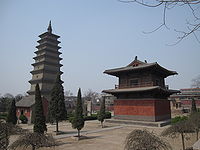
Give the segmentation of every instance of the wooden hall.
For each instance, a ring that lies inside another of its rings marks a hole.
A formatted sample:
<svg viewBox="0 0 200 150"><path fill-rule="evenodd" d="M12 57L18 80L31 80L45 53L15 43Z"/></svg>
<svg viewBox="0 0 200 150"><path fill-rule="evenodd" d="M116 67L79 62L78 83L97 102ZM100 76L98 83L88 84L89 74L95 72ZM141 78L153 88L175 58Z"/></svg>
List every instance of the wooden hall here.
<svg viewBox="0 0 200 150"><path fill-rule="evenodd" d="M115 89L103 90L103 92L111 94L117 98L114 101L114 119L126 120L143 121L154 122L167 120L171 119L171 115L170 104L168 97L172 94L180 91L174 90L169 90L165 83L165 78L171 75L176 75L178 72L168 70L158 64L157 62L153 63L149 63L138 60L136 56L134 61L128 65L124 67L114 69L106 70L103 72L109 75L115 76L119 78L119 85L115 86Z"/></svg>

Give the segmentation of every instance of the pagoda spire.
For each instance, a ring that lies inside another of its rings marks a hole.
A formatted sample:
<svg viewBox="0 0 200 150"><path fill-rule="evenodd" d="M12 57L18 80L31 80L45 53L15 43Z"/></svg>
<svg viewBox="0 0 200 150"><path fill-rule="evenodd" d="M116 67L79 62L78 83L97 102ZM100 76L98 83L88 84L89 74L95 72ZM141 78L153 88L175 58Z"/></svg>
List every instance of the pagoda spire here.
<svg viewBox="0 0 200 150"><path fill-rule="evenodd" d="M51 33L52 33L51 21L50 19L49 25L47 29L48 32Z"/></svg>

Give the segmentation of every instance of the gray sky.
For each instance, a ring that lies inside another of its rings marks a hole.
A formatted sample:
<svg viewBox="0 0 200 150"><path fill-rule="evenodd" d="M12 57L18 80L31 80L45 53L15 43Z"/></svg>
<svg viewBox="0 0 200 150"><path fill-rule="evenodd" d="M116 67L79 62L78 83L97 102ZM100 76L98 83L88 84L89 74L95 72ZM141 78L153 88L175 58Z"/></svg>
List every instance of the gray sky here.
<svg viewBox="0 0 200 150"><path fill-rule="evenodd" d="M162 23L162 9L147 8L134 4L127 4L121 3L116 0L62 0L58 1L54 0L35 0L31 1L23 0L18 1L6 0L0 0L0 33L1 37L0 42L0 91L1 95L7 93L11 93L15 95L20 93L24 93L31 87L28 82L31 78L30 72L33 68L32 66L35 48L39 39L38 35L46 31L49 20L52 20L53 33L60 35L62 58L62 62L63 66L61 70L65 73L62 75L65 90L70 90L76 95L79 86L82 88L83 92L89 89L100 92L104 89L113 88L117 82L117 78L103 74L104 70L118 67L122 67L130 63L137 54L139 60L151 62L157 62L162 66L168 69L177 71L179 75L168 77L166 81L172 89L188 88L191 84L191 80L200 74L199 64L200 45L193 36L187 38L177 45L173 46L167 46L167 44L171 44L176 41L178 35L173 29L186 30L185 21L192 18L187 8L173 9L167 12L167 23L170 29L163 28L158 31L151 34L144 34L143 31L151 31Z"/></svg>

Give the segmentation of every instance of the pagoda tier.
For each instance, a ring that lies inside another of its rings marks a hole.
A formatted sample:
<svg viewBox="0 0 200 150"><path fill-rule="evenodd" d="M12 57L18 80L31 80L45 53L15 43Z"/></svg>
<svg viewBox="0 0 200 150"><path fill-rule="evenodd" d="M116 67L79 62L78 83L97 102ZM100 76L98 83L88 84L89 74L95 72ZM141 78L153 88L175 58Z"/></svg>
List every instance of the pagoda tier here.
<svg viewBox="0 0 200 150"><path fill-rule="evenodd" d="M63 73L60 69L63 65L59 62L63 59L58 55L62 54L59 50L61 47L57 45L61 42L57 40L60 36L53 34L52 33L51 23L50 22L48 29L47 28L48 31L38 36L42 39L36 41L40 44L35 48L39 49L35 52L36 56L32 58L36 61L31 65L35 68L31 71L32 77L32 79L28 82L32 85L30 89L27 93L30 95L34 95L35 93L35 87L38 82L41 91L41 95L50 100L51 96L51 92L55 82L58 75Z"/></svg>
<svg viewBox="0 0 200 150"><path fill-rule="evenodd" d="M151 63L143 62L137 59L137 55L135 60L125 67L117 68L104 71L104 73L115 76L119 78L119 85L115 86L115 89L103 90L103 92L108 93L113 95L117 98L114 102L114 118L119 119L131 120L138 121L160 121L167 120L171 118L170 102L168 100L169 95L180 92L176 90L169 90L165 83L164 79L168 76L177 74L177 72L168 70L161 66L157 63Z"/></svg>

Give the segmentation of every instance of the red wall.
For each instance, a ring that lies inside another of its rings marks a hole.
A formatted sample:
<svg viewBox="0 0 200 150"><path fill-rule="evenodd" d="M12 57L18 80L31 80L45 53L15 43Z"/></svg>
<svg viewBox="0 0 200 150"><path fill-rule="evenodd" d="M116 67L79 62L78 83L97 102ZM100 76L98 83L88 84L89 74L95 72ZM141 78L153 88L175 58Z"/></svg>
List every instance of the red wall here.
<svg viewBox="0 0 200 150"><path fill-rule="evenodd" d="M20 114L21 116L21 112L23 109L23 113L28 119L32 116L30 116L31 109L26 107L19 107L15 110L17 111L16 114L19 119Z"/></svg>
<svg viewBox="0 0 200 150"><path fill-rule="evenodd" d="M114 103L114 114L117 115L133 115L150 116L154 116L155 113L154 108L154 100L115 100Z"/></svg>
<svg viewBox="0 0 200 150"><path fill-rule="evenodd" d="M181 100L181 103L184 105L191 105L192 104L192 100ZM196 100L195 102L197 106L200 106L200 100Z"/></svg>
<svg viewBox="0 0 200 150"><path fill-rule="evenodd" d="M32 112L31 107L17 107L16 112L17 117L19 118L20 114L21 116L21 112L23 109L23 113L28 119L29 121L31 118L31 110ZM42 100L43 105L44 115L47 116L48 110L48 100L44 98Z"/></svg>
<svg viewBox="0 0 200 150"><path fill-rule="evenodd" d="M171 114L170 101L166 100L155 100L155 115L157 116L162 115Z"/></svg>
<svg viewBox="0 0 200 150"><path fill-rule="evenodd" d="M151 99L153 100L115 100L114 103L114 115L131 115L148 116L157 116L171 114L170 106L170 102L167 100L155 100Z"/></svg>
<svg viewBox="0 0 200 150"><path fill-rule="evenodd" d="M93 111L100 111L100 106L93 105L92 108ZM112 106L106 106L106 111L113 111L114 109L114 107Z"/></svg>

